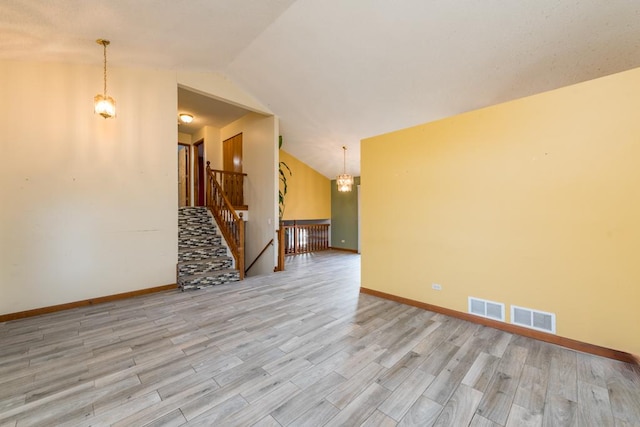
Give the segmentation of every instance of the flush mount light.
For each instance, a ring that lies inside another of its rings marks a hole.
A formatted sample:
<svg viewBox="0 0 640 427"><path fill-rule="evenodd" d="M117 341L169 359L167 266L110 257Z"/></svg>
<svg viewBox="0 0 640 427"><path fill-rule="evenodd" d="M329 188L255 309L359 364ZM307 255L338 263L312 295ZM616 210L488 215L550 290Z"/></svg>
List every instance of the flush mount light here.
<svg viewBox="0 0 640 427"><path fill-rule="evenodd" d="M192 115L184 113L183 113L179 115L179 119L182 123L187 124L191 123L192 122L194 118Z"/></svg>
<svg viewBox="0 0 640 427"><path fill-rule="evenodd" d="M94 97L94 112L105 118L110 118L115 116L115 100L111 97L107 96L107 58L106 49L110 42L109 40L99 39L95 41L103 47L104 64L103 71L104 83L103 90L103 94L99 94Z"/></svg>
<svg viewBox="0 0 640 427"><path fill-rule="evenodd" d="M349 192L352 190L352 186L354 182L353 176L346 174L346 148L347 147L343 146L343 173L336 178L337 188L339 192Z"/></svg>

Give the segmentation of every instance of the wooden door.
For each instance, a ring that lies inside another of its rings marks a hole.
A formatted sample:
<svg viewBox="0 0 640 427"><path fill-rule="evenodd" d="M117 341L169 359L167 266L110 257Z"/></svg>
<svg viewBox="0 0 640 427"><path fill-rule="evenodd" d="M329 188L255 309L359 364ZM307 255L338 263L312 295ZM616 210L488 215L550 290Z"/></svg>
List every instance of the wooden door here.
<svg viewBox="0 0 640 427"><path fill-rule="evenodd" d="M242 133L223 141L223 170L229 172L236 172L241 173L243 172L242 163Z"/></svg>
<svg viewBox="0 0 640 427"><path fill-rule="evenodd" d="M224 174L222 182L223 189L230 201L235 207L240 208L244 205L243 190L243 176L238 174L243 173L242 144L242 133L223 141L223 171L237 173L235 174Z"/></svg>
<svg viewBox="0 0 640 427"><path fill-rule="evenodd" d="M190 149L190 145L178 143L178 185L179 207L190 206L190 176L189 172L190 166L190 157L189 153Z"/></svg>

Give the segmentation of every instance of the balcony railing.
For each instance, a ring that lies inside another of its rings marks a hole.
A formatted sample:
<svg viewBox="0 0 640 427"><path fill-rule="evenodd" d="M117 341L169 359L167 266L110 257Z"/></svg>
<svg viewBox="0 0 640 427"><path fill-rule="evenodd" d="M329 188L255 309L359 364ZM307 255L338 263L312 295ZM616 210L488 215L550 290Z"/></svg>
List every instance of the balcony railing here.
<svg viewBox="0 0 640 427"><path fill-rule="evenodd" d="M291 225L284 225L284 251L285 255L289 255L320 251L329 249L329 224L295 224Z"/></svg>

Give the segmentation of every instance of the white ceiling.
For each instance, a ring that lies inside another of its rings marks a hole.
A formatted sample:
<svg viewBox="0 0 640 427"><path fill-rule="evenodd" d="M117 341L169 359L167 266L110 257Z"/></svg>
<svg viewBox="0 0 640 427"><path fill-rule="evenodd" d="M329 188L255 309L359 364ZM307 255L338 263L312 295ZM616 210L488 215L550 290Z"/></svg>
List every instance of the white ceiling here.
<svg viewBox="0 0 640 427"><path fill-rule="evenodd" d="M102 59L95 38L110 38L109 63L115 66L145 66L187 70L220 72L258 99L280 117L284 149L330 178L342 172L342 146L347 145L347 172L358 176L360 139L640 66L640 2L636 0L323 0L1 0L0 5L0 59L43 60L100 63Z"/></svg>

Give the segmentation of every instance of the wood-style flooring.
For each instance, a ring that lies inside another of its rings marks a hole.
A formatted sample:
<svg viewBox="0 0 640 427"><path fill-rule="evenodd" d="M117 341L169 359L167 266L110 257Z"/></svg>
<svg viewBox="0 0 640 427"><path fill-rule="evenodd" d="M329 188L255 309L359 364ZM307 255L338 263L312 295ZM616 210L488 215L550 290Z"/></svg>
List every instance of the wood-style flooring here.
<svg viewBox="0 0 640 427"><path fill-rule="evenodd" d="M330 251L288 258L287 271L202 290L185 292L171 291L8 322L0 324L0 426L64 426L68 425L165 426L195 425L238 426L535 426L640 426L640 374L639 367L578 352L359 293L360 256Z"/></svg>

